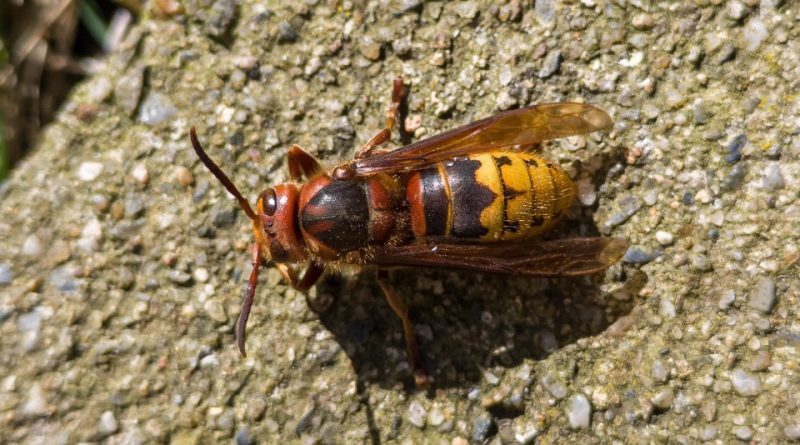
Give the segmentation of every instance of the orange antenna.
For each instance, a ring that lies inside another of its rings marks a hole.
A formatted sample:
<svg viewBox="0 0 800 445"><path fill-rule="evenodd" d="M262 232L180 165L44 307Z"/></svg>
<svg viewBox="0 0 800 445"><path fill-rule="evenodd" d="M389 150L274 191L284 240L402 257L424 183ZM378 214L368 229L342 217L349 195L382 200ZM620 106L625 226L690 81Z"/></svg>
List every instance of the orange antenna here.
<svg viewBox="0 0 800 445"><path fill-rule="evenodd" d="M247 201L238 190L231 180L227 176L210 158L201 146L197 137L195 127L191 127L190 132L190 136L193 148L200 159L213 175L223 184L227 191L233 195L238 201L240 206L251 220L258 221L258 217Z"/></svg>

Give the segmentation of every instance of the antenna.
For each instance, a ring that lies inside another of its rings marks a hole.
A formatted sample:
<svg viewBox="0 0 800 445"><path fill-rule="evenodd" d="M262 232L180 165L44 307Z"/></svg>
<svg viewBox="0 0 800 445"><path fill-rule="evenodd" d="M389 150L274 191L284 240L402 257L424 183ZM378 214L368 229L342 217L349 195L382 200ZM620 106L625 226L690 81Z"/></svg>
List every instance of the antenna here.
<svg viewBox="0 0 800 445"><path fill-rule="evenodd" d="M223 184L227 191L233 195L238 201L240 206L251 220L258 221L258 217L249 204L233 183L214 161L208 156L200 144L196 132L195 127L191 127L190 132L190 136L193 148L200 159L212 174Z"/></svg>

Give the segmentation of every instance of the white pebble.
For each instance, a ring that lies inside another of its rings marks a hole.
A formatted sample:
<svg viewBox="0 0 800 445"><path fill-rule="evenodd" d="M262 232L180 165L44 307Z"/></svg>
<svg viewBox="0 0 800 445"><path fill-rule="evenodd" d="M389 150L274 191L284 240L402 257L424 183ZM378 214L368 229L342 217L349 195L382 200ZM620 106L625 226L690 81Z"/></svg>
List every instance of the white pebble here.
<svg viewBox="0 0 800 445"><path fill-rule="evenodd" d="M576 182L578 198L581 203L585 206L589 206L593 205L596 201L597 197L596 191L594 185L587 179L582 179Z"/></svg>
<svg viewBox="0 0 800 445"><path fill-rule="evenodd" d="M655 236L656 240L659 244L663 246L667 246L672 245L674 241L674 237L672 233L665 231L658 230L660 231L656 231Z"/></svg>
<svg viewBox="0 0 800 445"><path fill-rule="evenodd" d="M118 423L112 411L109 410L102 413L100 418L99 427L100 432L105 435L109 435L115 433L118 428Z"/></svg>
<svg viewBox="0 0 800 445"><path fill-rule="evenodd" d="M505 86L509 84L513 78L513 73L509 70L505 70L500 73L499 77L499 81L501 85Z"/></svg>
<svg viewBox="0 0 800 445"><path fill-rule="evenodd" d="M145 164L137 164L132 171L132 175L135 180L142 185L146 185L149 181L149 172Z"/></svg>
<svg viewBox="0 0 800 445"><path fill-rule="evenodd" d="M209 271L205 268L201 267L194 270L193 273L194 278L199 282L204 283L208 281L209 277Z"/></svg>
<svg viewBox="0 0 800 445"><path fill-rule="evenodd" d="M47 414L48 411L47 404L43 390L38 382L34 382L30 389L26 400L21 409L23 414L33 416L38 416Z"/></svg>
<svg viewBox="0 0 800 445"><path fill-rule="evenodd" d="M21 254L28 256L39 256L42 252L42 247L41 242L37 236L32 234L25 239L21 248Z"/></svg>
<svg viewBox="0 0 800 445"><path fill-rule="evenodd" d="M715 225L719 227L721 227L724 223L725 219L725 215L723 211L721 210L717 210L710 215L710 222Z"/></svg>
<svg viewBox="0 0 800 445"><path fill-rule="evenodd" d="M89 252L98 250L100 243L103 237L102 224L96 219L92 219L86 224L82 230L81 235L77 242L78 248L86 252Z"/></svg>
<svg viewBox="0 0 800 445"><path fill-rule="evenodd" d="M79 167L77 173L78 178L82 181L87 182L95 180L102 172L103 168L103 164L96 162L82 162Z"/></svg>
<svg viewBox="0 0 800 445"><path fill-rule="evenodd" d="M570 398L567 410L567 415L570 426L573 429L577 429L588 428L590 424L592 408L587 398L582 394L576 394Z"/></svg>
<svg viewBox="0 0 800 445"><path fill-rule="evenodd" d="M0 391L5 392L13 392L16 388L16 375L10 375L4 378L0 384Z"/></svg>
<svg viewBox="0 0 800 445"><path fill-rule="evenodd" d="M205 356L200 360L199 364L201 368L205 369L215 367L219 365L219 361L216 354L210 354Z"/></svg>
<svg viewBox="0 0 800 445"><path fill-rule="evenodd" d="M718 302L718 308L724 311L730 308L736 299L735 291L732 289L727 289L721 292L720 298Z"/></svg>
<svg viewBox="0 0 800 445"><path fill-rule="evenodd" d="M422 428L425 426L426 416L426 412L424 407L420 403L416 401L412 401L408 409L406 417L410 424L411 424L418 428Z"/></svg>
<svg viewBox="0 0 800 445"><path fill-rule="evenodd" d="M731 381L737 393L743 396L757 396L761 391L761 383L758 376L751 374L740 368L736 368L731 375Z"/></svg>
<svg viewBox="0 0 800 445"><path fill-rule="evenodd" d="M753 19L749 20L743 31L743 36L747 43L747 50L752 52L756 50L769 35L769 33L765 25L758 17L754 17Z"/></svg>

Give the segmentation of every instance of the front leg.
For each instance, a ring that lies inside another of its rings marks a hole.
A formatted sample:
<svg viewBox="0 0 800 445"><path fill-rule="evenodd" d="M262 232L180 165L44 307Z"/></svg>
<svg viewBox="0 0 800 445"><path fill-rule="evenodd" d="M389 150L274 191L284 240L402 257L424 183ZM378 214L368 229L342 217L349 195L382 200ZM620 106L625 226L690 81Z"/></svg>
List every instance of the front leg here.
<svg viewBox="0 0 800 445"><path fill-rule="evenodd" d="M314 262L311 262L307 267L302 278L298 280L296 271L291 267L286 264L282 263L276 265L278 270L288 282L292 288L300 292L305 293L318 281L325 269L324 266L321 266Z"/></svg>
<svg viewBox="0 0 800 445"><path fill-rule="evenodd" d="M322 166L318 159L306 151L300 146L296 144L289 149L287 155L289 172L292 179L296 181L300 181L304 178L310 178L318 173L322 171Z"/></svg>
<svg viewBox="0 0 800 445"><path fill-rule="evenodd" d="M389 282L389 274L387 270L379 269L377 273L377 280L384 293L389 304L396 314L402 321L406 346L408 359L411 363L413 369L416 385L420 388L425 388L431 383L431 379L423 369L416 339L415 332L408 313L407 305L401 296L394 292Z"/></svg>

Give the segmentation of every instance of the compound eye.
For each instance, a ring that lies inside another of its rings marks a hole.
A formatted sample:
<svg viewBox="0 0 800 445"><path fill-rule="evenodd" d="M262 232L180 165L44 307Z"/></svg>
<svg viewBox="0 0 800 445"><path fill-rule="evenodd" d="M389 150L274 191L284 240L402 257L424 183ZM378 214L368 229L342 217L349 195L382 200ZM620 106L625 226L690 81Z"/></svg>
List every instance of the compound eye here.
<svg viewBox="0 0 800 445"><path fill-rule="evenodd" d="M277 199L276 194L274 189L270 188L262 193L263 205L264 211L267 216L273 216L277 209Z"/></svg>

